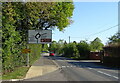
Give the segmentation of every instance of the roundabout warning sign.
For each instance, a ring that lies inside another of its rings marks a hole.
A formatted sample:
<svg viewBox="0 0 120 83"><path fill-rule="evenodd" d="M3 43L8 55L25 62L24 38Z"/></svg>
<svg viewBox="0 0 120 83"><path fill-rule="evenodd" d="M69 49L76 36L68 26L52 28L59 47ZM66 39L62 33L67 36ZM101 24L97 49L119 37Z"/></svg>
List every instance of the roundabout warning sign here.
<svg viewBox="0 0 120 83"><path fill-rule="evenodd" d="M28 43L36 43L39 44L37 43L42 44L47 44L52 42L52 30L28 30Z"/></svg>

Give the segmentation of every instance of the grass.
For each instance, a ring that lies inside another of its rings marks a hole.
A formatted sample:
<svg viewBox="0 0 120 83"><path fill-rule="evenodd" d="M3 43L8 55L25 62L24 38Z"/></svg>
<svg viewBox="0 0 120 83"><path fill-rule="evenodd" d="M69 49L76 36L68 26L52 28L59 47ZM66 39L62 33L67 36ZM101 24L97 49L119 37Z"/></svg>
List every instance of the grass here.
<svg viewBox="0 0 120 83"><path fill-rule="evenodd" d="M2 76L3 81L4 80L15 79L22 79L26 76L27 70L28 72L29 67L20 67L18 68L17 68L12 72L6 74Z"/></svg>

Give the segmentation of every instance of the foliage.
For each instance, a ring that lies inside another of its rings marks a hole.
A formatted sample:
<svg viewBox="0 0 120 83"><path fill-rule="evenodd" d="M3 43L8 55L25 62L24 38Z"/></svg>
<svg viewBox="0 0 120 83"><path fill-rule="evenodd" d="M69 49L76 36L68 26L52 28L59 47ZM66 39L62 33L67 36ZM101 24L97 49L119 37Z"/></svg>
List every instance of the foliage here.
<svg viewBox="0 0 120 83"><path fill-rule="evenodd" d="M58 48L57 46L57 42L56 41L52 41L52 44L50 44L49 51L52 52L56 53Z"/></svg>
<svg viewBox="0 0 120 83"><path fill-rule="evenodd" d="M44 44L44 47L42 47L42 51L48 51L48 44Z"/></svg>
<svg viewBox="0 0 120 83"><path fill-rule="evenodd" d="M72 43L67 43L67 42L63 40L59 40L58 42L54 41L53 42L49 48L52 52L52 50L55 52L59 55L63 55L63 56L72 58L77 59L88 59L89 57L90 51L93 51L93 49L91 49L91 46L94 47L94 50L100 50L101 49L103 45L100 40L101 39L96 38L92 43L93 44L88 44L86 41L82 40L78 43L76 41L70 42Z"/></svg>
<svg viewBox="0 0 120 83"><path fill-rule="evenodd" d="M120 33L116 33L116 34L108 38L109 39L108 44L120 43Z"/></svg>
<svg viewBox="0 0 120 83"><path fill-rule="evenodd" d="M79 57L79 52L77 48L75 43L69 43L68 45L67 43L63 49L64 56L71 57Z"/></svg>
<svg viewBox="0 0 120 83"><path fill-rule="evenodd" d="M74 7L72 2L34 2L29 2L25 3L21 2L3 2L2 5L2 43L2 54L3 72L6 73L12 71L17 67L24 66L26 65L26 54L21 53L21 50L27 48L29 45L29 47L32 51L30 55L30 59L31 63L39 57L42 50L46 50L48 49L48 46L46 45L45 44L43 49L42 49L42 45L35 45L33 44L27 45L27 41L28 37L27 37L29 28L30 29L45 29L58 28L59 30L63 30L64 28L70 24L70 19L72 15ZM0 14L1 16L1 12Z"/></svg>
<svg viewBox="0 0 120 83"><path fill-rule="evenodd" d="M56 53L59 55L61 55L61 54L67 57L78 56L78 51L76 47L76 44L74 43L67 44L66 41L62 40L57 41L59 42L53 41L53 42L50 47L49 49L52 51L53 49L55 52Z"/></svg>
<svg viewBox="0 0 120 83"><path fill-rule="evenodd" d="M40 55L42 51L42 45L40 44L28 44L28 47L31 51L30 55L29 53L30 59L30 65L32 65L34 61L38 59L39 57L40 59Z"/></svg>
<svg viewBox="0 0 120 83"><path fill-rule="evenodd" d="M17 62L15 64L16 59L15 61L15 57L18 58L19 58L20 55L18 54L20 53L19 50L20 50L18 44L17 44L20 40L21 42L21 37L19 33L20 32L15 31L15 27L14 24L15 22L14 17L16 14L13 8L11 7L13 7L11 3L3 3L3 15L2 20L3 24L2 28L3 32L2 39L3 44L2 46L3 50L2 55L3 59L2 63L3 61L3 69L6 71L12 71L16 65ZM16 60L18 61L20 60ZM20 63L19 65L21 65Z"/></svg>
<svg viewBox="0 0 120 83"><path fill-rule="evenodd" d="M120 57L117 57L105 56L103 60L104 65L106 65L112 67L116 67L117 69L120 68L120 62L119 64Z"/></svg>
<svg viewBox="0 0 120 83"><path fill-rule="evenodd" d="M104 46L99 38L98 37L96 38L92 41L90 45L91 49L91 51L97 51L102 50L103 45Z"/></svg>
<svg viewBox="0 0 120 83"><path fill-rule="evenodd" d="M111 64L109 65L112 66L110 65L115 66L119 67L120 63L119 65L120 55L119 51L120 49L120 33L116 33L116 34L110 37L109 36L108 46L107 44L104 48L104 54L105 52L103 59L103 63L107 65Z"/></svg>
<svg viewBox="0 0 120 83"><path fill-rule="evenodd" d="M64 46L64 40L62 40L60 39L57 44L57 47L59 47L59 49L57 49L57 54L62 54L63 52L62 53Z"/></svg>
<svg viewBox="0 0 120 83"><path fill-rule="evenodd" d="M46 2L29 2L25 4L25 9L26 13L25 11L26 15L27 15L25 20L26 20L29 25L28 26L32 28L30 29L44 29L57 28L61 31L62 30L70 24L70 19L72 15L74 7L73 3L71 2L48 2L50 3Z"/></svg>
<svg viewBox="0 0 120 83"><path fill-rule="evenodd" d="M80 43L78 43L77 47L79 51L80 57L83 57L88 58L90 51L90 45L85 41L80 41Z"/></svg>

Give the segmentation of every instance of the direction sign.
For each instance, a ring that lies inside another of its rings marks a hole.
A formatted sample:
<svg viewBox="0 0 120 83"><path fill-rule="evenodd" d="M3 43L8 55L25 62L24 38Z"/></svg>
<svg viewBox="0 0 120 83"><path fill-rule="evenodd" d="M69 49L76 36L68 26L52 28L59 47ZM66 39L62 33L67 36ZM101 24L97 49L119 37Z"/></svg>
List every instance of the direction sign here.
<svg viewBox="0 0 120 83"><path fill-rule="evenodd" d="M34 43L47 44L52 42L52 30L28 30L28 43Z"/></svg>

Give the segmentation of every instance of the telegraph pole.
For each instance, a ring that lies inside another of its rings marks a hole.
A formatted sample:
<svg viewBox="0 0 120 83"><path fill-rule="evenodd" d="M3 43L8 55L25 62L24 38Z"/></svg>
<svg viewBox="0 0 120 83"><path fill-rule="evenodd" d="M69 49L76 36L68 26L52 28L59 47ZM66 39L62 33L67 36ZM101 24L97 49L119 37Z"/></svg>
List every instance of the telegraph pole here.
<svg viewBox="0 0 120 83"><path fill-rule="evenodd" d="M70 42L70 35L69 37L69 44Z"/></svg>

